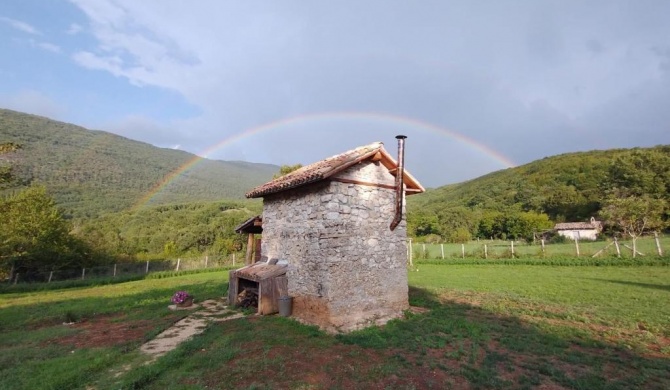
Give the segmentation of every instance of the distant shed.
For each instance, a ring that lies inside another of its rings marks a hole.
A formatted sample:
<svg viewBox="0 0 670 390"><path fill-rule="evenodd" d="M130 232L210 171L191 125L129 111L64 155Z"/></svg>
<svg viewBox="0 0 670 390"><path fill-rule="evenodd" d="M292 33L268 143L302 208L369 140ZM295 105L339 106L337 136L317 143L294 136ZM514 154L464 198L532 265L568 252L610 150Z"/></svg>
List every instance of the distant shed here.
<svg viewBox="0 0 670 390"><path fill-rule="evenodd" d="M239 234L248 234L248 235L245 259L245 264L248 265L261 260L261 238L255 238L255 234L262 234L263 229L262 226L262 218L259 216L254 216L243 222L235 228L235 232Z"/></svg>
<svg viewBox="0 0 670 390"><path fill-rule="evenodd" d="M573 240L596 240L598 235L602 230L602 222L594 220L596 219L592 217L590 222L581 222L559 223L555 225L554 230L560 235Z"/></svg>

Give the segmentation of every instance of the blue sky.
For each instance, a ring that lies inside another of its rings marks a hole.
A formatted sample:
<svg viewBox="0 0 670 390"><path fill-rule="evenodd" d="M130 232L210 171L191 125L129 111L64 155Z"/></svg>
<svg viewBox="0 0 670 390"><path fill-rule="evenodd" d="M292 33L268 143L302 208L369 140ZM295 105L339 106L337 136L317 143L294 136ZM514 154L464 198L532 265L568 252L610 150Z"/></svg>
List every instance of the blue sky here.
<svg viewBox="0 0 670 390"><path fill-rule="evenodd" d="M410 171L428 187L465 180L499 169L555 154L584 150L670 144L670 30L668 1L421 1L256 2L149 0L7 0L0 6L0 106L111 132L162 147L177 148L214 158L283 164L308 163L375 140L385 142L389 150L395 150L394 134L408 134L407 161Z"/></svg>

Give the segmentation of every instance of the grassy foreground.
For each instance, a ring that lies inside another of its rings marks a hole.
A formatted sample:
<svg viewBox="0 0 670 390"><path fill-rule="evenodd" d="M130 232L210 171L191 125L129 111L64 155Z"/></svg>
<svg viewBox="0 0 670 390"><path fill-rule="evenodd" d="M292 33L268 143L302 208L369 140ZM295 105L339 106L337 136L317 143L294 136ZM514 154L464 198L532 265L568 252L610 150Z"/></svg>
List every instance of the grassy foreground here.
<svg viewBox="0 0 670 390"><path fill-rule="evenodd" d="M429 311L412 313L381 328L373 328L335 337L278 316L254 317L213 324L204 333L150 365L144 365L137 350L140 345L188 313L165 310L171 295L176 289L186 289L201 300L225 295L227 272L198 274L118 284L47 291L0 294L0 389L128 388L173 389L234 388L250 389L387 388L488 388L670 389L670 267L563 267L508 265L444 265L422 264L410 273L410 302ZM118 370L130 362L127 372Z"/></svg>

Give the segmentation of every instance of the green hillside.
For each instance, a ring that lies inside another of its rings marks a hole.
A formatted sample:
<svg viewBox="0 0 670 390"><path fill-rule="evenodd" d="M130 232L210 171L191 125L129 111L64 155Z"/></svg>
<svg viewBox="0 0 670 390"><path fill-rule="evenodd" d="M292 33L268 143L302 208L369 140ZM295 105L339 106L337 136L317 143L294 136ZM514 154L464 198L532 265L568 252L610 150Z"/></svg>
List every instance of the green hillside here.
<svg viewBox="0 0 670 390"><path fill-rule="evenodd" d="M481 225L496 215L509 215L525 213L544 214L553 221L585 221L599 213L602 200L611 192L617 190L629 195L648 196L659 199L670 199L670 145L647 148L622 149L573 153L544 158L519 167L498 171L470 181L441 187L408 198L410 232L418 236L432 234L447 236L458 229L469 232L471 237L481 236L486 237Z"/></svg>
<svg viewBox="0 0 670 390"><path fill-rule="evenodd" d="M0 143L11 142L22 145L22 150L2 157L11 160L14 175L25 184L35 182L46 185L66 214L76 217L92 217L103 213L124 210L142 202L154 205L227 199L242 199L245 191L270 179L280 168L274 165L201 159L189 169L170 180L173 173L193 160L197 156L183 151L159 148L102 131L94 131L70 124L0 108ZM167 185L158 187L167 180ZM158 189L155 196L149 197Z"/></svg>

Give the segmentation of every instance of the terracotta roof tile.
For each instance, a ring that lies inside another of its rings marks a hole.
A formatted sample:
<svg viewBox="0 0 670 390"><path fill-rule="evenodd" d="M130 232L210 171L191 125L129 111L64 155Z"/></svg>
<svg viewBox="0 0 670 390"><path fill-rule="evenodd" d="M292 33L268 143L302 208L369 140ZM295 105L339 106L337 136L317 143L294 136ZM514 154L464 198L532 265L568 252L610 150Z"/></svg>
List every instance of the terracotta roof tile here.
<svg viewBox="0 0 670 390"><path fill-rule="evenodd" d="M246 198L254 198L294 188L323 180L333 175L346 169L354 164L364 160L383 148L382 142L376 142L369 145L363 146L325 159L303 167L286 175L280 177L253 189L246 194Z"/></svg>

